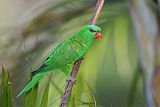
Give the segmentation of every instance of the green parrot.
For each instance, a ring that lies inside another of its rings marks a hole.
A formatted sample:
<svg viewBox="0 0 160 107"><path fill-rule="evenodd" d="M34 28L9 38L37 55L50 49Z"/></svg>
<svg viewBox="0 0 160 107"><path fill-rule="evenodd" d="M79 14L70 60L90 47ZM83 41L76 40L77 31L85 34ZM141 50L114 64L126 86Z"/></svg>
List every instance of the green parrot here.
<svg viewBox="0 0 160 107"><path fill-rule="evenodd" d="M19 97L21 94L26 92L32 88L47 72L52 71L58 69L65 73L64 74L68 75L71 70L74 63L76 61L82 57L90 45L93 41L93 40L102 38L101 30L98 26L94 25L88 25L84 27L83 27L79 32L72 36L66 39L56 47L53 51L48 57L42 65L41 67L36 70L32 72L32 79L26 86L18 95L17 97Z"/></svg>

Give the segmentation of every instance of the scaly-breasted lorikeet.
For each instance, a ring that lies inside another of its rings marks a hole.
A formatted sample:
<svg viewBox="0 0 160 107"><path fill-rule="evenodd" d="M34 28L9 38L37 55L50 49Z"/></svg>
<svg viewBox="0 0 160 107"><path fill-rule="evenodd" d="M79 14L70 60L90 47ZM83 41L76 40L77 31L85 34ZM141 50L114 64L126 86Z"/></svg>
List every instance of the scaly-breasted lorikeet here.
<svg viewBox="0 0 160 107"><path fill-rule="evenodd" d="M98 39L102 38L101 31L101 30L98 26L94 25L88 25L83 28L77 33L70 37L66 39L55 48L54 50L48 57L45 61L40 68L35 71L32 72L33 77L32 79L26 86L18 95L17 97L19 97L22 93L26 92L34 86L47 72L52 71L58 69L59 69L67 75L70 71L75 61L76 61L82 57L90 45L93 41L94 39Z"/></svg>

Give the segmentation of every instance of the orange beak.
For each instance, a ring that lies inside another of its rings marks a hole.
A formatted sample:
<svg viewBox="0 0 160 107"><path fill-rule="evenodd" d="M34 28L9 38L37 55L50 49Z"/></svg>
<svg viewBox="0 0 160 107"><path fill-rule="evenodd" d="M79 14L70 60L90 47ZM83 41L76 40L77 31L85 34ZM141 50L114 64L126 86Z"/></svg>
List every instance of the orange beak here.
<svg viewBox="0 0 160 107"><path fill-rule="evenodd" d="M102 38L102 34L103 33L100 32L96 33L95 38L97 39L101 39Z"/></svg>

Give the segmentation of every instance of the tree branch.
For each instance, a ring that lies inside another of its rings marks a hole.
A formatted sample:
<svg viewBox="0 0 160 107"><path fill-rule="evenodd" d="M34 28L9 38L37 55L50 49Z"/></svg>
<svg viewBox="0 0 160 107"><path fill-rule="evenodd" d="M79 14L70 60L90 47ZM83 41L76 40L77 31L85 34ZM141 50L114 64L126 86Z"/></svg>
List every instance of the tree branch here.
<svg viewBox="0 0 160 107"><path fill-rule="evenodd" d="M99 15L104 3L104 0L98 0L98 1L94 10L93 15L91 19L90 24L95 24L97 20Z"/></svg>
<svg viewBox="0 0 160 107"><path fill-rule="evenodd" d="M68 80L67 79L67 83L64 94L61 99L60 107L66 107L67 101L70 94L73 86L75 82L77 74L78 74L78 71L81 63L84 58L83 57L81 58L77 61L74 63L72 70L70 74L70 76ZM91 19L90 24L95 24L97 20L99 15L104 3L104 0L98 0L98 1L94 10L93 15Z"/></svg>

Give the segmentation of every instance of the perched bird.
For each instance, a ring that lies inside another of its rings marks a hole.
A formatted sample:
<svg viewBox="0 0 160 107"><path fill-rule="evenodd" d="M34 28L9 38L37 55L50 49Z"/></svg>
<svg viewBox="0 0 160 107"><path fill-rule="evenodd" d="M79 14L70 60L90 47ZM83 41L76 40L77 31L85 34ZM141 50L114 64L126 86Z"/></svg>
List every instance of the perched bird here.
<svg viewBox="0 0 160 107"><path fill-rule="evenodd" d="M76 61L82 57L90 45L93 41L93 40L102 38L101 30L98 26L94 25L88 25L83 28L77 33L70 37L66 39L56 47L53 51L48 57L45 61L40 68L32 72L33 79L32 77L32 79L26 86L18 95L17 97L19 97L22 93L26 92L32 88L47 72L52 71L58 69L59 69L67 75L68 75L75 61Z"/></svg>

